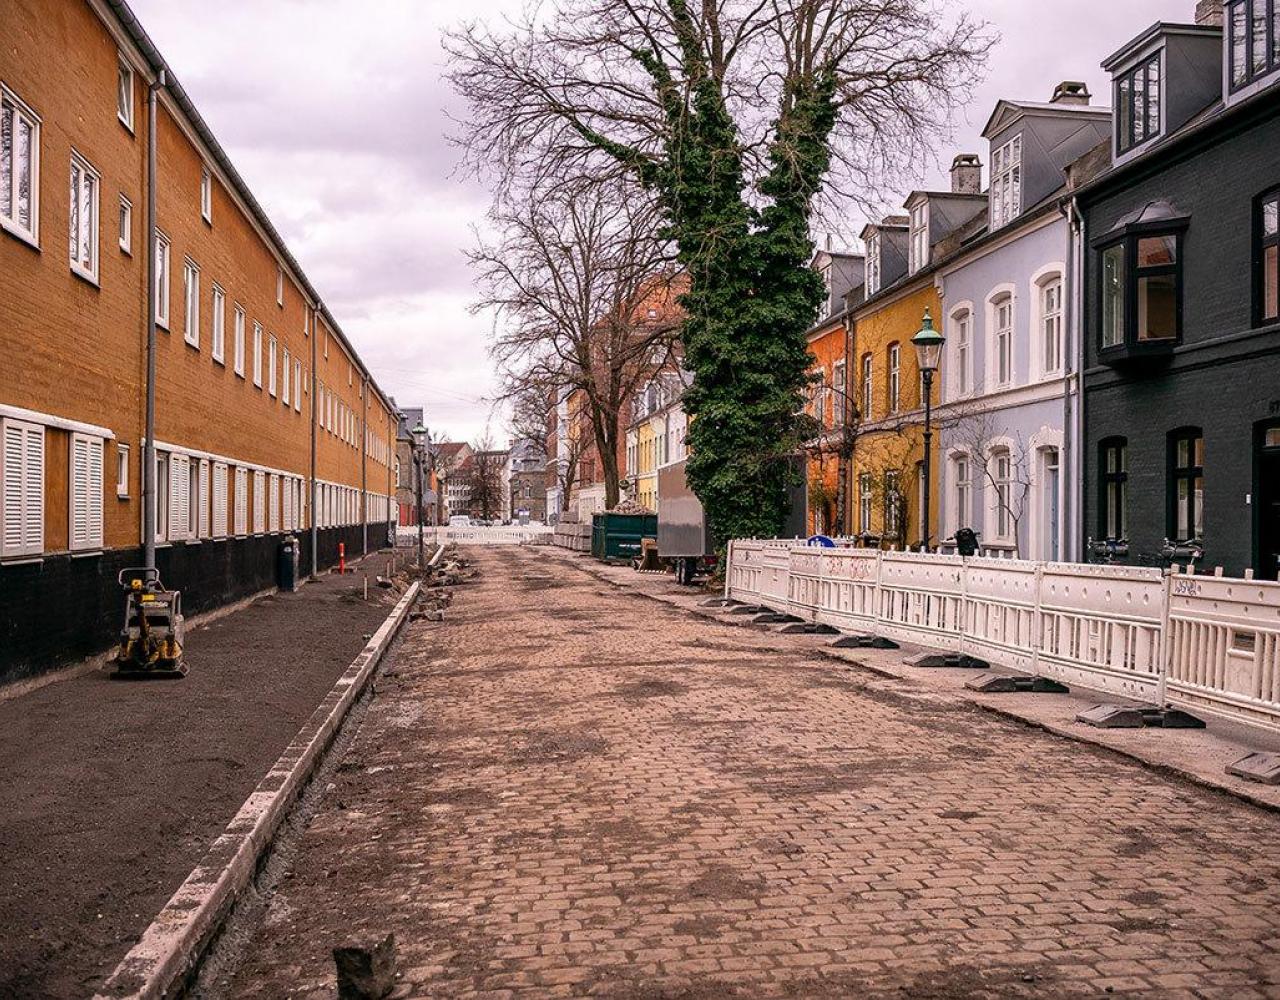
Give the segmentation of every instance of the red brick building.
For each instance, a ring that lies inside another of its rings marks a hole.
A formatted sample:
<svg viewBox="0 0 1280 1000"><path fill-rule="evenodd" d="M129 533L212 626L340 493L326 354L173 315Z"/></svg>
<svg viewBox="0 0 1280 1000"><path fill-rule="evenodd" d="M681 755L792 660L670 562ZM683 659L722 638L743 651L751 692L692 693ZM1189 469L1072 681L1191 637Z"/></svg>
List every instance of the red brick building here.
<svg viewBox="0 0 1280 1000"><path fill-rule="evenodd" d="M272 585L279 537L300 533L305 563L327 564L342 541L349 556L384 544L392 508L395 425L393 409L140 25L123 4L86 0L5 0L0 60L0 357L7 359L0 398L0 680L107 647L117 626L116 571L142 562L149 279L148 191L155 192L155 411L157 564L167 585L182 589L188 614ZM149 135L155 126L156 175L148 176ZM155 84L157 112L152 122L147 95Z"/></svg>

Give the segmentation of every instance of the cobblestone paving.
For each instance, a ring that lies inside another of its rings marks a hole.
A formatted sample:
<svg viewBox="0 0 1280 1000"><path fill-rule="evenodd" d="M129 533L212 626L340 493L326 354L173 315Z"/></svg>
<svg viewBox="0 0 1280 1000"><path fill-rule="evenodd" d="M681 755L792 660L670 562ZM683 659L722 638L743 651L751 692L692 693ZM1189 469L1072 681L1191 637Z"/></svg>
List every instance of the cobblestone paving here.
<svg viewBox="0 0 1280 1000"><path fill-rule="evenodd" d="M477 553L482 576L461 589L445 625L414 624L384 678L357 742L305 838L294 876L286 880L228 992L238 996L333 996L331 947L395 931L404 975L400 996L603 996L633 998L840 997L1280 996L1280 817L1098 750L999 719L923 689L805 654L756 629L715 624L617 590L566 561L511 548Z"/></svg>

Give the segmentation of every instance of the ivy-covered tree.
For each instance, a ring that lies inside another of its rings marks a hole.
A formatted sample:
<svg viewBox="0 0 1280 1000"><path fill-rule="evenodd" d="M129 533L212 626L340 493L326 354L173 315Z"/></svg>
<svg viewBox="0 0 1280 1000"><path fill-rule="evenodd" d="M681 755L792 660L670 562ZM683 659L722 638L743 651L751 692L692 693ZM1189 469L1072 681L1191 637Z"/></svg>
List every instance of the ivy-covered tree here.
<svg viewBox="0 0 1280 1000"><path fill-rule="evenodd" d="M654 196L690 286L682 298L684 362L694 377L684 401L690 417L688 479L709 513L716 539L775 535L785 519L790 461L803 439L797 421L810 362L804 336L824 295L820 279L807 265L813 252L809 221L820 204L877 204L887 172L920 162L943 127L948 107L964 100L993 40L965 14L949 18L930 0L551 0L498 30L471 23L450 36L453 83L472 105L458 132L471 164L497 180L498 199L520 200L522 192L554 180L630 176Z"/></svg>

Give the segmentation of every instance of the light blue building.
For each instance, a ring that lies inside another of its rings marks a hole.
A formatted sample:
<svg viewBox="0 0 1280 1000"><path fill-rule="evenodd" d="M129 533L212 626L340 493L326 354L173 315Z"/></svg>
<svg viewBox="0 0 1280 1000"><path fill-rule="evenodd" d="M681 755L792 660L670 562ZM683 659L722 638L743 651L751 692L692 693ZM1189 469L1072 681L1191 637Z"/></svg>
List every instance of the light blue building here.
<svg viewBox="0 0 1280 1000"><path fill-rule="evenodd" d="M958 233L936 280L943 305L941 323L946 339L938 420L939 537L949 540L960 527L975 529L985 553L1048 560L1070 558L1079 551L1077 493L1065 485L1079 478L1079 453L1074 431L1078 388L1076 353L1068 307L1073 278L1067 213L1068 166L1074 179L1109 141L1110 110L1092 106L1084 84L1062 83L1049 103L1000 101L982 135L989 143L988 210Z"/></svg>

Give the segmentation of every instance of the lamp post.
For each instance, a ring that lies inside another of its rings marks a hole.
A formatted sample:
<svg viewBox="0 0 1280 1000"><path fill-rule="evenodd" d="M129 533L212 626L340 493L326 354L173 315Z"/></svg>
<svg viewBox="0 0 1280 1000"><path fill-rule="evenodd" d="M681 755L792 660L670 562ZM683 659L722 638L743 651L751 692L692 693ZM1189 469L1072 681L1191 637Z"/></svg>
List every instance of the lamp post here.
<svg viewBox="0 0 1280 1000"><path fill-rule="evenodd" d="M414 456L417 467L415 487L416 491L416 516L418 532L418 565L420 573L424 568L423 493L423 482L425 475L425 450L427 431L420 420L412 430L414 441Z"/></svg>
<svg viewBox="0 0 1280 1000"><path fill-rule="evenodd" d="M932 435L931 420L931 392L934 373L938 370L945 337L934 329L930 311L925 309L922 327L911 340L916 352L918 365L923 383L925 417L923 438L924 442L922 518L923 547L926 552L930 550L930 519Z"/></svg>

